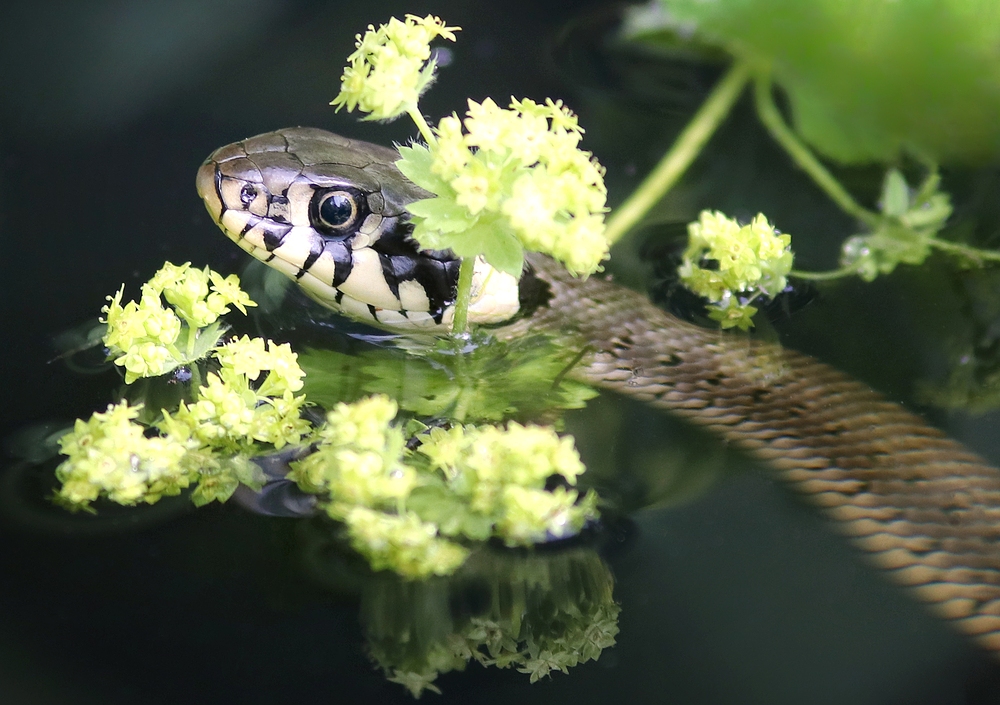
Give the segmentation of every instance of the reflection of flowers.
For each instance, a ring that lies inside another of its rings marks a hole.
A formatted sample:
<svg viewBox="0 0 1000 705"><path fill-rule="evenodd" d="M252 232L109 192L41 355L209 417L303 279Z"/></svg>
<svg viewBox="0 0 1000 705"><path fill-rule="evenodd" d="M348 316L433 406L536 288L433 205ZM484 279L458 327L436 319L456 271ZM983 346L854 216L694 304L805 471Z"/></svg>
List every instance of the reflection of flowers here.
<svg viewBox="0 0 1000 705"><path fill-rule="evenodd" d="M604 649L615 645L620 608L613 600L613 577L601 558L592 549L575 549L539 555L485 550L474 553L454 577L415 583L387 577L375 579L362 590L362 618L369 641L370 655L391 681L405 686L417 698L425 691L441 692L434 682L439 674L464 668L472 659L484 666L514 667L534 682L556 670L567 674L570 667L598 658Z"/></svg>

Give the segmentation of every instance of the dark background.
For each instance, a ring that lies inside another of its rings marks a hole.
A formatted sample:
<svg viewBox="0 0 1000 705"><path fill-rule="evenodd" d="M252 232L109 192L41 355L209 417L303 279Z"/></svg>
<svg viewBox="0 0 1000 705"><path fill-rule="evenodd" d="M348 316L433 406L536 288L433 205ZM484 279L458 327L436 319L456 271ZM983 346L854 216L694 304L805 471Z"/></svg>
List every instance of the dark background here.
<svg viewBox="0 0 1000 705"><path fill-rule="evenodd" d="M387 144L414 134L408 122L366 124L328 107L355 33L392 15L435 13L462 29L450 64L421 106L433 118L464 107L465 98L561 97L580 112L590 148L607 167L611 203L619 201L661 154L710 85L716 69L665 69L647 59L590 45L615 19L610 4L583 1L362 3L261 0L42 2L5 9L0 35L0 300L3 439L39 422L65 423L107 403L117 377L72 374L57 360L52 336L90 320L123 281L132 292L167 259L240 272L246 257L215 229L194 191L194 173L206 155L221 144L288 125L312 125ZM328 701L351 699L409 702L401 687L386 683L365 659L355 607L308 580L298 564L295 522L249 516L233 506L191 511L183 501L114 514L92 521L46 509L20 467L8 459L0 494L0 702L7 704ZM441 679L446 701L598 702L618 697L645 703L1000 703L998 667L875 573L810 510L740 458L725 456L720 483L687 505L640 510L628 548L610 556L622 609L620 644L599 661L529 687L523 674L473 668ZM797 324L778 327L786 341L848 370L898 399L910 401L915 379L940 372L958 306L940 277L910 272L870 286L852 283L828 291ZM659 221L689 220L704 206L746 217L763 210L796 240L805 266L831 266L838 241L852 226L778 154L742 106L683 184L657 212ZM572 416L568 427L582 436L613 416L621 436L599 449L583 447L589 463L611 455L612 469L655 464L660 441L684 444L684 426L604 395L590 411ZM997 462L997 419L935 414L931 418ZM616 255L616 275L641 286L649 273L637 263L639 237ZM860 194L872 197L872 178L856 174ZM970 192L997 180L989 171Z"/></svg>

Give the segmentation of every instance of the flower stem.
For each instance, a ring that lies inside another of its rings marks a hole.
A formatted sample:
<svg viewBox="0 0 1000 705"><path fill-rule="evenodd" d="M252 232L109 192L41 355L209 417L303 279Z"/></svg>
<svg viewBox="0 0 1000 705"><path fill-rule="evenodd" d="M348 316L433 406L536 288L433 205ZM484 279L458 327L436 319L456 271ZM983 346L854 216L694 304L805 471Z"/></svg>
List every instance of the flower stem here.
<svg viewBox="0 0 1000 705"><path fill-rule="evenodd" d="M750 76L749 63L739 59L722 78L665 155L634 192L616 209L608 220L605 233L609 243L614 243L635 226L648 212L675 184L698 155L709 139L729 113L742 92Z"/></svg>
<svg viewBox="0 0 1000 705"><path fill-rule="evenodd" d="M857 268L853 266L848 266L821 272L812 272L796 270L789 271L789 276L800 279L814 281L823 281L836 279L851 276L857 273Z"/></svg>
<svg viewBox="0 0 1000 705"><path fill-rule="evenodd" d="M760 74L755 78L754 87L755 103L759 117L772 136L802 170L806 172L821 189L844 211L872 228L877 227L881 220L880 215L861 206L854 199L799 138L784 121L774 101L771 77L769 72Z"/></svg>
<svg viewBox="0 0 1000 705"><path fill-rule="evenodd" d="M197 402L200 396L201 381L201 371L197 361L193 361L189 363L189 370L191 375L190 382L190 398L192 402Z"/></svg>
<svg viewBox="0 0 1000 705"><path fill-rule="evenodd" d="M433 144L437 141L432 130L420 112L417 106L415 106L407 111L409 115L416 125L422 136L429 146Z"/></svg>
<svg viewBox="0 0 1000 705"><path fill-rule="evenodd" d="M468 309L470 302L473 277L475 265L475 257L465 257L461 261L457 286L454 321L453 320L452 333L457 336L466 335L468 328Z"/></svg>
<svg viewBox="0 0 1000 705"><path fill-rule="evenodd" d="M926 240L928 245L953 255L967 258L978 263L983 261L1000 262L1000 252L989 250L985 250L958 243L951 241L942 240L935 237L931 237Z"/></svg>
<svg viewBox="0 0 1000 705"><path fill-rule="evenodd" d="M199 329L195 325L189 321L187 321L187 335L185 355L188 361L191 361L194 356L195 346Z"/></svg>

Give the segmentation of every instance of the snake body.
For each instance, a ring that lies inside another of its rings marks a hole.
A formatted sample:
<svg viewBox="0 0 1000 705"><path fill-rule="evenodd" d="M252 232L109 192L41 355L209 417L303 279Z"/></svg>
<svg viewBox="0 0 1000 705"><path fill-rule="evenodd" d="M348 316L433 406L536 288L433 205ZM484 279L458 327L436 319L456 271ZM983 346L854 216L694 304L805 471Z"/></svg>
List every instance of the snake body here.
<svg viewBox="0 0 1000 705"><path fill-rule="evenodd" d="M574 279L545 257L531 256L528 278L546 293L529 315L497 330L499 335L515 335L527 330L553 332L590 350L573 373L581 379L670 411L709 429L770 466L784 480L815 503L879 566L989 651L1000 656L1000 472L924 420L826 364L779 346L702 329L664 312L639 294L602 278ZM294 278L319 302L377 324L406 329L435 329L449 323L458 268L447 252L420 252L409 237L404 205L427 195L404 178L393 166L396 152L313 129L291 128L245 140L214 151L198 173L198 190L224 232L251 253ZM494 323L511 318L525 303L524 293L483 264L478 266L473 316ZM325 221L315 203L335 191L346 195L328 208ZM344 215L347 226L329 228Z"/></svg>

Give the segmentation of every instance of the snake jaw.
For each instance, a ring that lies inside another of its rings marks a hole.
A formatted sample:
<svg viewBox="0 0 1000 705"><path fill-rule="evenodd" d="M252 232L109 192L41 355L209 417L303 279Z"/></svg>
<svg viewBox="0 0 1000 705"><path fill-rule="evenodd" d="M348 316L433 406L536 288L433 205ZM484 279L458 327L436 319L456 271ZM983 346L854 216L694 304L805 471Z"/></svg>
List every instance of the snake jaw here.
<svg viewBox="0 0 1000 705"><path fill-rule="evenodd" d="M451 252L422 251L411 237L405 204L430 195L406 180L394 166L398 152L310 128L289 128L244 140L215 150L200 168L196 180L197 189L211 215L225 234L245 251L295 280L310 297L327 307L393 330L448 330L452 322L459 261ZM469 316L474 323L501 323L515 316L520 308L517 279L497 271L480 259L476 262ZM318 202L331 194L351 206L349 224L331 224L322 218Z"/></svg>

